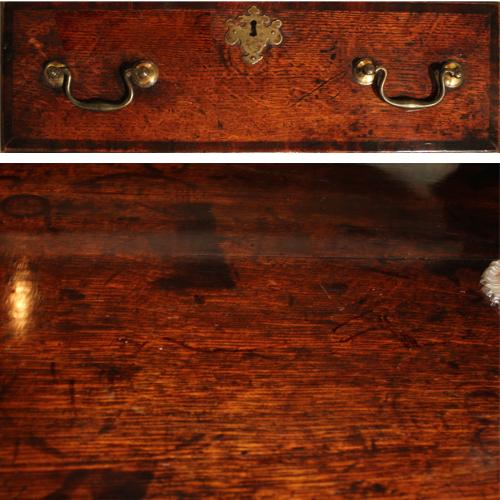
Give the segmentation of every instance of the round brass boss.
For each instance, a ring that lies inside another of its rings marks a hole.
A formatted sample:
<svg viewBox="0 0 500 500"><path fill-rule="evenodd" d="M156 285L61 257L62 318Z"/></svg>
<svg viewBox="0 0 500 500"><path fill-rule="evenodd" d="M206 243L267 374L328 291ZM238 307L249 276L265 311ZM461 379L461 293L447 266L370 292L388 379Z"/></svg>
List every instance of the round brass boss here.
<svg viewBox="0 0 500 500"><path fill-rule="evenodd" d="M60 62L56 61L51 62L47 63L44 69L44 76L45 80L51 87L56 88L60 88L64 85L64 81L66 65Z"/></svg>
<svg viewBox="0 0 500 500"><path fill-rule="evenodd" d="M445 86L452 89L460 87L463 83L463 72L461 64L455 61L447 61L443 66L443 71L445 71L444 82Z"/></svg>
<svg viewBox="0 0 500 500"><path fill-rule="evenodd" d="M362 85L372 85L376 76L376 66L374 60L370 58L361 58L355 62L353 69L353 76L356 82Z"/></svg>
<svg viewBox="0 0 500 500"><path fill-rule="evenodd" d="M157 65L150 61L141 61L133 65L132 71L132 80L134 84L142 88L147 88L151 87L156 84L159 75L159 71Z"/></svg>

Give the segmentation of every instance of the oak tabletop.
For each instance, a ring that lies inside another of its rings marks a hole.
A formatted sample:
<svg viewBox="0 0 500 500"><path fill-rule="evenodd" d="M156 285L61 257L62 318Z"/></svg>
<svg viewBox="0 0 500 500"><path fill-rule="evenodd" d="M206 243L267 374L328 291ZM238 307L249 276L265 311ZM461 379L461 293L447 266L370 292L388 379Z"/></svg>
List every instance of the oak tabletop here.
<svg viewBox="0 0 500 500"><path fill-rule="evenodd" d="M0 499L285 498L407 498L422 499L497 498L499 464L498 313L481 294L479 282L482 271L498 254L498 167L467 164L434 171L407 164L407 170L361 165L4 165L0 166L0 443Z"/></svg>

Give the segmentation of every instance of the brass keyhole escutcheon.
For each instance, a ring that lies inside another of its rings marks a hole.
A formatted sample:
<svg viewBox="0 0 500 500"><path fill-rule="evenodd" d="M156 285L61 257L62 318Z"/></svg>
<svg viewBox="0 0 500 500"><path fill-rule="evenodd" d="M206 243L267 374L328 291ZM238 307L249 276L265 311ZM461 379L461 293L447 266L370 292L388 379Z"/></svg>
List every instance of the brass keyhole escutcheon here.
<svg viewBox="0 0 500 500"><path fill-rule="evenodd" d="M262 15L260 10L255 5L248 10L248 14L241 15L236 19L231 19L226 22L228 28L225 38L227 44L231 45L240 45L243 59L246 63L253 65L257 63L263 59L263 53L267 47L277 46L281 44L283 40L283 36L280 29L282 25L281 20L276 20L272 21L268 16Z"/></svg>

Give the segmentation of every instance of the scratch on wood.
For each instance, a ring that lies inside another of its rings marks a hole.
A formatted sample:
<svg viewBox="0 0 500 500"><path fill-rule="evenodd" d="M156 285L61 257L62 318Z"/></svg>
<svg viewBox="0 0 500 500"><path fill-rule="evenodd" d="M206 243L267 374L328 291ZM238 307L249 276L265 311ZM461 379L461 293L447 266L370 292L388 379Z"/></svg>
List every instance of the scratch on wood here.
<svg viewBox="0 0 500 500"><path fill-rule="evenodd" d="M321 288L328 298L329 299L331 300L331 297L326 289L322 283L320 282L319 284L320 288Z"/></svg>
<svg viewBox="0 0 500 500"><path fill-rule="evenodd" d="M170 337L163 337L163 341L164 340L168 342L179 346L187 350L200 353L233 353L238 354L251 355L261 357L267 359L274 359L274 357L268 357L264 355L259 353L254 349L248 349L228 348L218 347L208 348L194 347L189 344L185 342L173 339Z"/></svg>
<svg viewBox="0 0 500 500"><path fill-rule="evenodd" d="M330 78L326 80L302 96L294 103L292 104L295 106L308 97L322 89L322 88L328 84L333 82L343 77L346 73L344 70L334 75Z"/></svg>
<svg viewBox="0 0 500 500"><path fill-rule="evenodd" d="M33 448L38 449L47 454L60 458L64 457L64 453L58 449L54 447L49 445L45 439L35 435L31 435L25 439L25 442Z"/></svg>

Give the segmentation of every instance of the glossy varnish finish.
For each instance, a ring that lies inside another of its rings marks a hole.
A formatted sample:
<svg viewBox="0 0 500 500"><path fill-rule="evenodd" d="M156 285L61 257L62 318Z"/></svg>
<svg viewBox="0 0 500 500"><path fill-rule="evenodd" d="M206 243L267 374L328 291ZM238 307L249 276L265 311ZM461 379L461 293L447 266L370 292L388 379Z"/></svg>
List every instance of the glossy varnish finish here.
<svg viewBox="0 0 500 500"><path fill-rule="evenodd" d="M368 166L210 166L141 165L17 166L0 168L0 278L2 285L0 341L0 497L5 499L242 498L497 498L498 450L498 314L479 293L480 273L497 253L498 168L465 166L434 183L406 175L406 180Z"/></svg>
<svg viewBox="0 0 500 500"><path fill-rule="evenodd" d="M252 3L168 3L151 4L115 3L26 4L6 3L4 21L4 149L13 151L40 150L230 151L273 150L496 150L498 146L498 4L337 3L283 2L258 4L264 13L283 22L284 43L267 51L262 62L250 67L242 61L240 48L225 44L226 21L246 12ZM450 92L436 108L408 113L384 104L372 89L353 83L350 69L354 58L371 55L390 71L386 88L388 95L427 96L433 92L429 75L430 66L452 58L464 64L465 82L462 88ZM118 101L123 94L119 68L139 59L152 59L160 68L160 80L154 88L138 91L135 102L123 111L103 114L77 109L61 93L49 88L42 78L44 64L53 59L64 61L72 71L74 95L81 99L97 97Z"/></svg>

